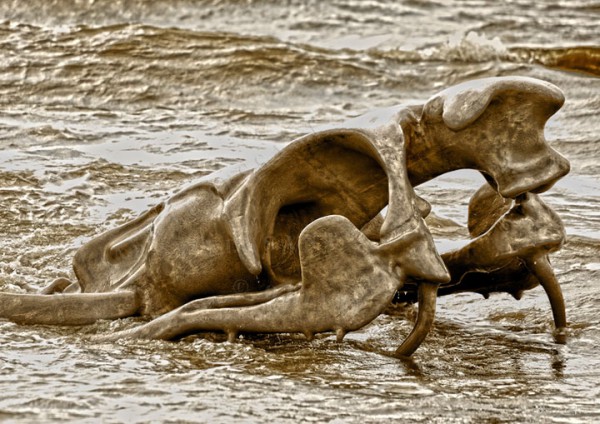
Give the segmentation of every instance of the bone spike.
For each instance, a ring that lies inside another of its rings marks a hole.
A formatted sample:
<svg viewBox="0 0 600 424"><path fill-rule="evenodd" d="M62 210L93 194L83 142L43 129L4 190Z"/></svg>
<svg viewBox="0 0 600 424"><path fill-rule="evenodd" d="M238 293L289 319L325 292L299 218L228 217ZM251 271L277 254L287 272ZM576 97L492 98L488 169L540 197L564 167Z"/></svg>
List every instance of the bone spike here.
<svg viewBox="0 0 600 424"><path fill-rule="evenodd" d="M314 333L308 330L305 330L303 333L307 340L310 341L314 340Z"/></svg>
<svg viewBox="0 0 600 424"><path fill-rule="evenodd" d="M227 336L227 340L229 343L233 343L237 340L238 336L238 332L234 330L228 330L227 332L226 330Z"/></svg>
<svg viewBox="0 0 600 424"><path fill-rule="evenodd" d="M546 292L551 305L555 327L554 336L556 343L562 344L566 343L566 329L567 323L564 299L561 288L551 267L546 256L541 254L533 258L526 259L527 267L533 272Z"/></svg>
<svg viewBox="0 0 600 424"><path fill-rule="evenodd" d="M336 340L339 344L340 343L344 340L343 339L347 333L346 332L343 328L340 328L336 329Z"/></svg>
<svg viewBox="0 0 600 424"><path fill-rule="evenodd" d="M522 297L524 292L523 290L518 290L510 292L511 296L516 300L521 300Z"/></svg>
<svg viewBox="0 0 600 424"><path fill-rule="evenodd" d="M432 327L435 315L437 292L439 284L433 284L426 282L421 282L418 287L418 300L419 304L417 320L413 329L409 335L402 344L396 351L396 355L400 357L407 357L412 355L424 340Z"/></svg>

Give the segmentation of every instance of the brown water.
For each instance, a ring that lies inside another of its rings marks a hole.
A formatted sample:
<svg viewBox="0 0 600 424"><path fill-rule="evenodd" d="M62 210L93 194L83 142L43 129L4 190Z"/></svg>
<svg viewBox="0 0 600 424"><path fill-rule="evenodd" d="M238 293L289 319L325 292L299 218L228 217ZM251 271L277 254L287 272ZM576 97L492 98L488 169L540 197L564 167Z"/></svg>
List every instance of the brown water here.
<svg viewBox="0 0 600 424"><path fill-rule="evenodd" d="M546 135L551 144L571 160L573 172L543 196L563 216L569 235L568 244L552 258L567 299L570 337L566 346L551 341L552 318L546 297L538 287L518 302L508 296L460 295L440 300L435 328L410 363L387 356L409 332L414 311L401 310L382 316L363 330L349 334L341 345L327 334L310 343L295 335L251 336L231 345L220 335L194 336L178 342L146 342L90 343L86 336L134 325L133 319L76 328L20 326L0 320L0 421L13 422L380 422L384 421L588 423L600 421L600 214L597 209L600 196L600 3L592 0L495 2L490 0L434 1L188 1L102 1L17 0L0 2L0 291L33 292L57 276L71 276L70 263L74 250L92 236L125 221L191 181L238 166L255 166L296 136L376 108L427 98L444 87L470 78L518 74L545 79L563 88L568 101L548 125ZM456 172L419 188L439 216L465 225L467 200L484 180L474 172ZM465 228L448 225L433 229L442 251L465 241Z"/></svg>

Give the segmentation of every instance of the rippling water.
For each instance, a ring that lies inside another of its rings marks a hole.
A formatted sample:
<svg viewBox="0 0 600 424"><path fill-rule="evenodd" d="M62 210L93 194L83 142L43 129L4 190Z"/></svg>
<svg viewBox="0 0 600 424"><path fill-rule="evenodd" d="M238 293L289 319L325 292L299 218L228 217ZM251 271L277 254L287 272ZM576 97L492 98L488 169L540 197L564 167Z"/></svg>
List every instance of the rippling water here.
<svg viewBox="0 0 600 424"><path fill-rule="evenodd" d="M600 196L600 34L600 3L592 0L557 1L357 1L104 1L10 1L0 2L0 290L34 292L56 276L72 276L69 265L75 249L92 236L125 221L190 182L230 166L259 163L297 136L379 107L426 98L442 88L473 77L524 75L547 80L563 88L568 102L548 124L546 137L572 162L572 173L543 197L561 213L570 236L566 246L552 258L566 298L571 337L565 347L551 343L551 312L541 288L528 292L520 302L501 294L488 299L466 294L441 299L435 328L410 363L387 356L410 331L414 310L391 311L339 344L327 334L310 343L295 335L249 336L232 345L220 335L193 336L178 342L123 341L111 344L90 344L87 335L135 325L134 319L76 328L26 327L0 321L0 422L230 422L235 419L242 422L375 422L398 420L429 422L596 422L600 420L600 214L597 209ZM417 189L433 203L435 214L465 225L468 198L484 180L474 172L456 172ZM448 225L433 230L442 249L464 240L464 228Z"/></svg>

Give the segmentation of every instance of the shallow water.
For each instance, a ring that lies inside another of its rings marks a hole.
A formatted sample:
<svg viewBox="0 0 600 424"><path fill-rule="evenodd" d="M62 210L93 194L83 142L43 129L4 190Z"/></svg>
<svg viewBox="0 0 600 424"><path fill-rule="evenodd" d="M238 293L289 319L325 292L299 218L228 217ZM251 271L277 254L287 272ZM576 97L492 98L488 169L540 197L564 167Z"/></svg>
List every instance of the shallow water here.
<svg viewBox="0 0 600 424"><path fill-rule="evenodd" d="M552 259L567 302L570 337L567 345L556 345L551 340L552 319L545 295L538 287L518 301L500 294L487 300L466 294L440 299L435 328L410 363L387 356L410 331L414 310L392 310L339 344L328 334L309 342L296 335L248 336L231 345L220 334L195 336L176 342L90 343L87 336L135 325L134 319L76 328L27 327L0 320L0 422L257 422L380 422L386 420L433 422L596 422L600 420L600 213L600 125L597 118L600 108L600 3L590 0L528 2L456 1L286 1L13 1L0 3L0 290L16 292L35 291L57 276L73 276L69 265L75 249L90 237L127 220L187 184L233 167L259 164L297 136L380 107L426 99L440 89L473 77L521 75L545 79L563 88L568 101L547 125L546 138L572 162L572 172L543 197L562 215L570 238ZM417 188L433 205L437 215L465 225L468 199L484 181L476 172L458 171ZM433 229L441 250L464 243L465 229L449 225Z"/></svg>

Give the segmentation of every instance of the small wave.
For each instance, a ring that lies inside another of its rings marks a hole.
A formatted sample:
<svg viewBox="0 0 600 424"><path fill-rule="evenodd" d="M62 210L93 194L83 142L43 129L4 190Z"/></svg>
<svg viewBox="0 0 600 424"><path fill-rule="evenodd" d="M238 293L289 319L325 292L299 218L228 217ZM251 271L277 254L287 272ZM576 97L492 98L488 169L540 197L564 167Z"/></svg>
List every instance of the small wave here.
<svg viewBox="0 0 600 424"><path fill-rule="evenodd" d="M594 238L577 235L569 235L566 246L566 248L571 249L576 256L581 257L588 257L588 259L597 257L600 252L600 240Z"/></svg>
<svg viewBox="0 0 600 424"><path fill-rule="evenodd" d="M475 31L420 50L382 49L327 49L267 36L247 35L225 32L212 32L134 24L123 24L98 27L78 26L57 30L4 23L0 27L5 31L4 46L11 58L0 70L13 83L0 87L0 105L18 112L32 104L58 110L72 108L133 112L158 106L172 110L204 111L219 109L257 110L261 115L282 109L299 111L300 116L316 109L305 102L307 94L322 93L338 97L344 93L374 93L380 98L383 93L406 92L407 87L415 88L420 83L415 74L433 62L451 63L455 62L476 64L495 61L536 63L599 73L600 50L589 48L551 50L507 48L498 38L489 39ZM87 133L70 133L60 128L47 128L33 130L29 138L37 142L40 138L48 142L89 137ZM481 73L481 66L476 65L472 72ZM346 112L336 110L335 117ZM256 97L261 99L258 109Z"/></svg>
<svg viewBox="0 0 600 424"><path fill-rule="evenodd" d="M91 406L89 402L85 401L75 401L68 399L62 399L55 397L40 397L34 399L28 400L24 402L13 405L12 408L19 409L23 409L27 410L31 408L35 410L42 409L89 409ZM59 378L59 375L55 376Z"/></svg>
<svg viewBox="0 0 600 424"><path fill-rule="evenodd" d="M492 60L505 59L507 56L507 49L497 36L491 40L475 32L471 31L461 37L452 37L445 43L440 46L431 47L420 51L420 56L422 60L431 61L458 62L484 62Z"/></svg>
<svg viewBox="0 0 600 424"><path fill-rule="evenodd" d="M58 108L72 107L108 110L138 110L157 105L174 109L208 110L217 102L230 103L232 98L242 102L257 95L264 96L265 103L281 104L281 94L296 89L321 91L324 86L334 86L342 81L360 88L376 80L383 84L392 80L380 60L373 60L360 51L323 49L308 45L282 41L274 37L243 35L227 32L210 32L158 27L136 24L125 24L97 27L78 26L59 31L45 28L4 23L0 26L6 33L0 40L11 58L0 70L13 83L0 87L0 105L7 108L23 103Z"/></svg>
<svg viewBox="0 0 600 424"><path fill-rule="evenodd" d="M552 68L583 72L600 77L600 47L592 46L577 46L545 48L541 47L508 47L497 37L490 39L471 30L466 35L449 38L445 43L431 46L417 51L408 51L396 50L384 51L370 50L369 54L374 57L393 59L399 62L451 62L474 63L493 61L502 61L529 64L537 64Z"/></svg>
<svg viewBox="0 0 600 424"><path fill-rule="evenodd" d="M556 48L531 48L523 47L511 48L509 52L509 58L514 62L535 63L549 67L588 73L596 76L600 76L600 47L592 46L572 46L574 47Z"/></svg>

